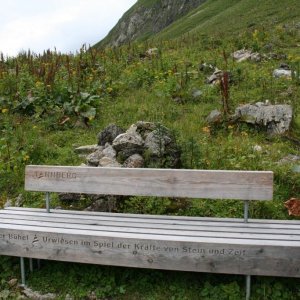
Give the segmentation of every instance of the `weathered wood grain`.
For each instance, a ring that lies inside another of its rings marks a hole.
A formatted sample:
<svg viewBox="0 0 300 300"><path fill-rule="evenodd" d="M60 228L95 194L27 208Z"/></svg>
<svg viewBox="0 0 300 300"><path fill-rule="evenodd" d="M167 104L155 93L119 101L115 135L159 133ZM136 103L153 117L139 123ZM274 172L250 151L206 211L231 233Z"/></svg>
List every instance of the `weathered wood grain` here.
<svg viewBox="0 0 300 300"><path fill-rule="evenodd" d="M277 239L286 234L286 239L291 239L291 236L300 235L300 221L298 225L289 223L288 221L284 224L278 226L278 224L260 223L237 223L222 221L224 222L210 222L206 220L201 221L177 222L172 221L160 223L158 219L156 223L146 217L138 219L138 223L135 218L126 218L126 214L108 218L101 216L89 218L87 214L80 217L76 215L54 213L28 212L23 213L20 211L0 210L0 223L23 224L31 224L28 222L41 222L36 225L51 227L78 228L78 229L89 228L92 230L123 231L127 232L145 228L151 230L169 230L179 234L187 235L192 234L201 234L201 232L207 232L214 236L216 232L224 234L229 233L247 233L259 235L262 234L268 234L267 239ZM154 233L156 231L149 231Z"/></svg>
<svg viewBox="0 0 300 300"><path fill-rule="evenodd" d="M112 233L108 234L82 231L76 233L76 230L57 229L53 228L50 231L44 228L39 229L35 227L11 225L1 225L0 242L0 253L7 255L30 257L54 260L70 261L97 264L159 269L205 272L237 274L300 277L300 253L299 248L300 242L292 242L287 246L264 244L254 244L242 243L238 240L224 239L216 242L212 239L204 239L184 237L158 236L145 235L141 237L131 234Z"/></svg>
<svg viewBox="0 0 300 300"><path fill-rule="evenodd" d="M89 220L92 223L99 221L106 222L110 221L123 222L129 222L138 224L140 223L180 225L184 225L199 226L204 225L206 226L235 227L246 228L244 227L282 229L291 230L300 228L300 220L287 220L265 219L249 219L248 223L244 223L244 219L234 218L197 217L176 216L166 215L155 215L137 214L96 212L53 209L50 214L44 211L46 209L9 207L4 210L0 210L1 214L17 215L19 219L23 216L41 216L50 217L52 216L58 219L63 219L67 220L68 218Z"/></svg>
<svg viewBox="0 0 300 300"><path fill-rule="evenodd" d="M273 193L273 173L261 171L225 171L203 170L185 170L151 169L117 168L72 167L52 166L26 166L25 189L34 191L65 192L96 194L127 195L153 196L174 197L199 198L222 199L261 200L271 200Z"/></svg>
<svg viewBox="0 0 300 300"><path fill-rule="evenodd" d="M6 224L38 227L39 228L44 227L49 229L53 228L74 229L79 231L84 230L88 230L96 232L117 232L132 233L147 236L148 234L165 236L166 235L175 236L205 237L216 238L214 239L223 238L253 240L266 240L295 241L300 241L300 232L292 232L284 231L281 233L271 230L271 232L265 232L262 230L252 230L237 231L236 228L227 228L227 230L221 229L218 227L204 228L196 230L195 228L192 230L162 227L158 228L137 227L131 226L128 224L100 225L95 224L93 225L56 222L53 219L50 223L49 221L36 220L3 219L0 224Z"/></svg>

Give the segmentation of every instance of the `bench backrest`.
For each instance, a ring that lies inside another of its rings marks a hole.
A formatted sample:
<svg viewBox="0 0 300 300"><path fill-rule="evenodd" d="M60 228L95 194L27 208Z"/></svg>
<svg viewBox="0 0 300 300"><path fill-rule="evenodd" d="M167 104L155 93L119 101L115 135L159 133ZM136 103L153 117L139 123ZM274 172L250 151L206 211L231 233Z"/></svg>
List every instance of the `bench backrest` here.
<svg viewBox="0 0 300 300"><path fill-rule="evenodd" d="M271 200L273 196L273 172L267 171L230 171L208 170L159 169L113 168L79 167L57 166L26 166L25 189L33 191L79 193L94 194L117 195L148 196L177 197L215 199L265 200Z"/></svg>

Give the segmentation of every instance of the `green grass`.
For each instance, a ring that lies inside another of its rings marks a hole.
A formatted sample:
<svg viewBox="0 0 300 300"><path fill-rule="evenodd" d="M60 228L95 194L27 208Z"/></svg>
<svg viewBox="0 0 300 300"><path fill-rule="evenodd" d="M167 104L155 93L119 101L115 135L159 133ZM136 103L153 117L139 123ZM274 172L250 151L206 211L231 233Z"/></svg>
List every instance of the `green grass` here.
<svg viewBox="0 0 300 300"><path fill-rule="evenodd" d="M252 170L271 170L275 174L273 202L251 204L250 213L253 218L298 219L288 215L283 202L292 197L300 198L300 174L292 171L293 164L279 165L278 161L289 154L299 155L300 123L300 88L298 80L274 79L271 72L282 62L296 64L300 62L299 51L299 1L230 1L209 0L178 23L173 24L154 40L128 45L114 49L81 51L80 55L70 56L49 53L41 57L25 54L0 61L0 205L20 194L24 196L25 206L44 207L43 195L39 193L25 193L23 187L25 164L79 165L85 161L73 152L75 146L97 143L97 134L111 122L126 128L140 120L158 122L172 129L182 150L182 168ZM100 299L242 299L244 292L244 277L231 275L198 274L105 267L45 261L41 270L28 275L28 285L37 290L58 293L62 300L68 293L82 300L94 291ZM199 72L198 67L201 62L208 62L231 72L234 80L230 87L229 107L232 113L239 104L269 100L272 104L283 103L292 105L294 113L293 125L287 137L270 137L260 128L239 123L231 124L225 122L216 126L207 126L205 119L212 109L222 109L221 93L218 86L209 86L204 82L210 73ZM198 200L175 202L168 200L148 199L135 197L119 204L119 211L177 214L195 216L242 217L242 204L235 201L230 202ZM253 299L282 299L293 300L299 299L299 279L253 277ZM230 54L241 47L248 47L267 55L271 52L286 55L286 59L266 59L259 63L245 62L238 64L232 60ZM0 289L8 289L8 279L19 277L18 260L0 257ZM159 47L159 55L150 59L141 59L139 55L151 47ZM192 97L193 88L201 90L203 95L196 99ZM75 207L83 208L89 203L87 198ZM263 147L261 152L253 151L255 144ZM55 206L62 205L56 197L54 201ZM163 40L167 37L178 37L177 39ZM11 289L14 296L18 290ZM270 51L265 45L271 45Z"/></svg>

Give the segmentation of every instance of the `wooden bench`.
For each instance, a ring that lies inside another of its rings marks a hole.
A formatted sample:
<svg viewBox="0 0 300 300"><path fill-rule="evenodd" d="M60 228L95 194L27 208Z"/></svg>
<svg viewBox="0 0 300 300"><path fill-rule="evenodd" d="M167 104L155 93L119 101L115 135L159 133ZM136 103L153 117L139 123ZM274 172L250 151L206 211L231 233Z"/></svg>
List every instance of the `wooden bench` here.
<svg viewBox="0 0 300 300"><path fill-rule="evenodd" d="M186 170L77 167L26 166L25 186L25 190L46 192L46 211L42 209L11 207L0 211L0 255L21 256L22 281L25 285L24 258L31 258L119 266L173 270L246 275L246 299L250 298L250 275L300 277L300 221L248 219L248 205L250 200L271 200L273 196L273 172L238 171ZM216 199L239 199L244 201L244 219L151 215L89 212L85 211L51 210L49 192L59 192L116 195L128 195Z"/></svg>

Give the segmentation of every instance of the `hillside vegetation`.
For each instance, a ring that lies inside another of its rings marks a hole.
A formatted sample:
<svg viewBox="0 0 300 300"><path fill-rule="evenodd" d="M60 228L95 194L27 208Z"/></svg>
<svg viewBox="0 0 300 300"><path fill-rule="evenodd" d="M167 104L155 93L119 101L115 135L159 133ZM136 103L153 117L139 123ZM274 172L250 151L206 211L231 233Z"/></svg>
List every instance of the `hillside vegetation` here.
<svg viewBox="0 0 300 300"><path fill-rule="evenodd" d="M9 198L13 204L18 195L22 195L24 206L44 207L43 195L38 193L25 193L23 187L24 169L26 164L79 165L85 161L73 152L76 146L96 143L98 132L111 123L126 128L140 120L160 123L172 130L181 148L182 168L242 170L272 170L275 176L274 201L251 204L250 211L251 217L280 219L297 218L289 215L283 203L291 197L300 198L300 175L295 168L299 162L288 159L299 156L300 138L300 11L298 1L209 0L149 40L111 48L81 48L75 56L48 51L40 55L29 52L20 53L17 57L0 57L0 206L4 205ZM44 261L41 269L29 275L28 284L36 290L56 293L58 299L65 299L68 293L76 299L88 299L95 295L100 299L228 299L239 300L244 297L244 278L240 276L228 276L208 274L196 274L81 265ZM119 204L117 211L149 213L172 213L184 215L242 217L242 203L199 200L176 202L169 211L171 201L136 197ZM237 122L231 122L229 117L240 104L266 102L273 104L290 104L293 109L293 120L291 128L285 135L269 136L264 127ZM299 280L293 279L255 277L253 281L253 299L295 300L300 298ZM9 280L19 276L18 260L0 257L0 290L10 293L11 299L16 299L20 291L9 284ZM208 84L207 79L213 72L209 64L230 73L230 80L226 89L220 83ZM239 63L232 58L232 52L245 48L261 54L261 61L246 60ZM273 71L283 63L291 67L294 75L290 77L274 78ZM221 110L224 119L214 125L206 123L206 118L213 109ZM80 209L89 206L92 200L83 197L79 203L68 204ZM54 197L53 206L69 207ZM224 101L228 102L228 115L224 110Z"/></svg>

